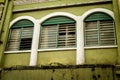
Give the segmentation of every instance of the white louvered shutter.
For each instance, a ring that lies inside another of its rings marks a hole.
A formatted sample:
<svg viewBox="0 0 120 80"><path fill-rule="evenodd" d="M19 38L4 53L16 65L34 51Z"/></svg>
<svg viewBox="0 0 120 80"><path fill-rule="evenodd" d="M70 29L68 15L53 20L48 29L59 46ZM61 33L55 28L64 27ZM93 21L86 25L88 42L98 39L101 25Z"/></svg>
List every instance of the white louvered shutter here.
<svg viewBox="0 0 120 80"><path fill-rule="evenodd" d="M76 36L75 32L76 34L75 24L62 24L64 25L60 25L59 28L59 32L58 43L58 47L75 47L75 44L76 40L75 42L76 38L75 40Z"/></svg>
<svg viewBox="0 0 120 80"><path fill-rule="evenodd" d="M76 34L75 30L76 32L75 25L76 24L62 24L58 25L54 25L48 26L43 26L41 32L40 44L40 48L60 48L71 47L75 47L76 43Z"/></svg>
<svg viewBox="0 0 120 80"><path fill-rule="evenodd" d="M116 38L115 33L114 22L112 21L100 21L100 39L101 45L115 45L116 44L116 40L115 42Z"/></svg>
<svg viewBox="0 0 120 80"><path fill-rule="evenodd" d="M8 42L7 51L11 51L22 50L29 50L31 47L32 39L33 31L33 27L29 27L31 28L22 28L12 29L11 32L10 37Z"/></svg>
<svg viewBox="0 0 120 80"><path fill-rule="evenodd" d="M63 16L57 16L50 18L46 20L46 21L42 23L41 33L40 42L40 46L39 48L43 49L50 48L48 49L53 48L62 48L75 47L76 45L76 32L75 21L73 19Z"/></svg>
<svg viewBox="0 0 120 80"><path fill-rule="evenodd" d="M32 39L33 33L33 29L34 25L32 21L31 23L31 21L26 19L21 19L23 20L18 21L11 26L10 31L8 42L6 49L6 51L13 51L26 50L30 50L31 48Z"/></svg>
<svg viewBox="0 0 120 80"><path fill-rule="evenodd" d="M41 41L40 44L40 48L56 48L57 44L57 38L58 34L57 36L57 29L58 31L57 27L58 29L57 25L52 25L50 26L44 26L42 29L40 41Z"/></svg>
<svg viewBox="0 0 120 80"><path fill-rule="evenodd" d="M116 41L115 28L113 19L108 15L104 13L99 12L95 12L97 13L94 13L90 15L86 18L84 22L85 24L84 31L85 37L84 41L85 39L85 46L103 46L116 45Z"/></svg>
<svg viewBox="0 0 120 80"><path fill-rule="evenodd" d="M33 27L29 27L27 28L23 28L21 34L20 46L20 50L27 50L31 49L32 38L33 34Z"/></svg>
<svg viewBox="0 0 120 80"><path fill-rule="evenodd" d="M8 43L7 50L9 51L13 50L14 51L19 50L20 35L21 29L12 29Z"/></svg>
<svg viewBox="0 0 120 80"><path fill-rule="evenodd" d="M85 40L85 45L90 45L95 46L93 45L98 45L98 31L97 22L87 22L85 26L85 38L84 36Z"/></svg>

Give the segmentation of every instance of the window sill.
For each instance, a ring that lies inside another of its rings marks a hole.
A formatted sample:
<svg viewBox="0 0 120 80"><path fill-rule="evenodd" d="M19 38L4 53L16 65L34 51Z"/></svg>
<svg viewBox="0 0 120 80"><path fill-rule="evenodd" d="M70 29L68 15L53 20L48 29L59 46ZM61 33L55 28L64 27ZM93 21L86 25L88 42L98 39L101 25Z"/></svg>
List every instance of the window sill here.
<svg viewBox="0 0 120 80"><path fill-rule="evenodd" d="M24 50L20 51L6 51L3 53L24 53L31 52L31 50Z"/></svg>
<svg viewBox="0 0 120 80"><path fill-rule="evenodd" d="M94 46L84 47L84 49L90 49L103 48L115 48L119 46L116 45L112 45L110 46Z"/></svg>
<svg viewBox="0 0 120 80"><path fill-rule="evenodd" d="M40 49L37 51L56 51L69 50L76 50L76 48L57 48L55 49Z"/></svg>
<svg viewBox="0 0 120 80"><path fill-rule="evenodd" d="M69 50L76 50L78 48L58 48L56 49L40 49L37 51L56 51ZM94 46L84 47L84 49L91 49L104 48L117 48L117 45L114 45L110 46ZM20 51L6 51L3 53L24 53L31 52L31 50L24 50Z"/></svg>

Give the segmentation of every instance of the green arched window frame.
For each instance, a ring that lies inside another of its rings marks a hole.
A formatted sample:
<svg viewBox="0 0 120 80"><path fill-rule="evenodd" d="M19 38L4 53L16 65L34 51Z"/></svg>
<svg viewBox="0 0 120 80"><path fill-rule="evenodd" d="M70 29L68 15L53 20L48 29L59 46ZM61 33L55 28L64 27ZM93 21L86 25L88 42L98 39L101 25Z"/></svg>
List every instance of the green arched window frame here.
<svg viewBox="0 0 120 80"><path fill-rule="evenodd" d="M23 20L20 20L15 23L11 26L10 31L8 42L6 50L8 51L12 51L25 50L30 50L31 49L32 39L33 33L33 29L34 25L32 21L25 19L21 19Z"/></svg>
<svg viewBox="0 0 120 80"><path fill-rule="evenodd" d="M107 46L116 45L116 37L115 30L114 21L112 17L105 13L100 12L96 12L91 14L84 20L84 41L85 39L84 43L86 43L83 45L88 46Z"/></svg>
<svg viewBox="0 0 120 80"><path fill-rule="evenodd" d="M76 21L68 17L62 16L54 16L56 17L52 17L44 21L41 25L42 26L41 29L41 34L39 48L42 49L58 48L68 48L75 47L76 45L76 23L75 25Z"/></svg>

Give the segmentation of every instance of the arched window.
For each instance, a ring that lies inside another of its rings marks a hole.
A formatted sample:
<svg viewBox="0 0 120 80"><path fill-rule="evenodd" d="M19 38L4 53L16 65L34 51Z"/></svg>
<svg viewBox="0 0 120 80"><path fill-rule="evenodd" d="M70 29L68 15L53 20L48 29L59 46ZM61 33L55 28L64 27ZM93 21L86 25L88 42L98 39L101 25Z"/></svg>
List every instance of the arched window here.
<svg viewBox="0 0 120 80"><path fill-rule="evenodd" d="M115 31L114 22L113 18L108 15L108 14L100 12L95 12L97 13L93 13L88 16L84 21L84 34L85 46L103 46L116 45L116 38Z"/></svg>
<svg viewBox="0 0 120 80"><path fill-rule="evenodd" d="M56 17L52 17L43 22L42 25L41 31L40 44L39 48L43 49L48 48L48 49L51 48L62 48L75 47L76 45L76 26L75 22L76 23L73 19L63 16L54 16Z"/></svg>
<svg viewBox="0 0 120 80"><path fill-rule="evenodd" d="M18 21L14 24L11 26L10 31L8 42L6 50L8 51L12 51L25 50L30 50L31 48L32 39L33 31L34 24L30 21L26 19L24 19L19 21Z"/></svg>

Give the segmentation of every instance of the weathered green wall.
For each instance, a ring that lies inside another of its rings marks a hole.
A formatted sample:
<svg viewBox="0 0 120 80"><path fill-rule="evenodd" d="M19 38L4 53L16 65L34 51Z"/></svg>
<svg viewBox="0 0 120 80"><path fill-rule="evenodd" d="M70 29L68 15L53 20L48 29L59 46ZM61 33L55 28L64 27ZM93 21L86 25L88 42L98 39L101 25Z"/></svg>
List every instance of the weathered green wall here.
<svg viewBox="0 0 120 80"><path fill-rule="evenodd" d="M116 64L117 62L118 54L117 56L118 52L117 54L117 48L111 48L105 49L101 49L97 48L99 49L89 49L85 50L85 58L86 64Z"/></svg>
<svg viewBox="0 0 120 80"><path fill-rule="evenodd" d="M76 63L76 50L69 50L63 51L65 50L61 51L51 51L39 52L38 57L38 63L36 64L41 65L48 65L56 63L65 64L65 65L68 64L69 65L70 64L75 65Z"/></svg>
<svg viewBox="0 0 120 80"><path fill-rule="evenodd" d="M58 63L66 65L70 65L68 64L75 65L76 63L76 51L74 50L68 50L66 51L42 51L41 53L41 50L38 54L37 66L38 65L48 65L52 64L56 63L54 64ZM115 48L110 48L106 49L89 49L85 50L85 64L116 64L117 62L117 49ZM19 65L27 65L25 66L29 65L30 55L30 53L16 53L8 54L10 53L6 54L5 53L5 58L4 67L7 67Z"/></svg>
<svg viewBox="0 0 120 80"><path fill-rule="evenodd" d="M118 52L118 64L120 64L120 16L118 7L118 3L116 2L119 0L113 0L113 9L115 18L116 32L117 38L118 50L117 48Z"/></svg>
<svg viewBox="0 0 120 80"><path fill-rule="evenodd" d="M0 42L1 40L0 47L0 67L3 67L4 60L5 56L4 58L4 52L7 40L9 32L9 25L11 18L12 13L13 3L12 1L9 1L9 5L8 2L6 2L4 8L3 12L2 19L0 27ZM7 11L7 12L6 13L6 11Z"/></svg>
<svg viewBox="0 0 120 80"><path fill-rule="evenodd" d="M4 3L5 0L0 0L0 3Z"/></svg>
<svg viewBox="0 0 120 80"><path fill-rule="evenodd" d="M13 53L9 54L5 54L4 58L5 56L4 63L4 67L9 67L18 65L22 65L26 66L29 65L30 55L30 53Z"/></svg>
<svg viewBox="0 0 120 80"><path fill-rule="evenodd" d="M14 19L20 16L26 16L24 15L35 17L33 18L39 19L46 16L47 15L54 12L66 12L71 13L75 15L80 16L83 14L85 14L83 13L91 9L98 8L105 8L111 10L112 10L112 4L98 4L96 5L89 5L85 6L73 7L59 8L51 9L47 10L49 9L43 10L39 10L28 12L24 12L14 13L13 15L13 19Z"/></svg>
<svg viewBox="0 0 120 80"><path fill-rule="evenodd" d="M21 69L18 68L20 67L13 68L15 67L11 68L10 68L2 70L1 76L1 80L9 80L7 79L12 80L115 80L114 73L114 68L111 66L104 66L106 65L100 66L89 65L87 66L88 65L85 65L81 66L64 66L66 67L59 66L53 67L55 66L51 67L52 66L46 67L32 67L34 68L26 67L21 67Z"/></svg>
<svg viewBox="0 0 120 80"><path fill-rule="evenodd" d="M35 8L42 7L40 8L44 7L53 6L58 6L70 4L84 3L87 2L93 2L97 0L55 0L53 1L49 1L43 2L32 4L26 5L28 6L24 5L19 5L14 7L14 10L27 9L31 8ZM102 0L98 0L96 1L100 1Z"/></svg>

